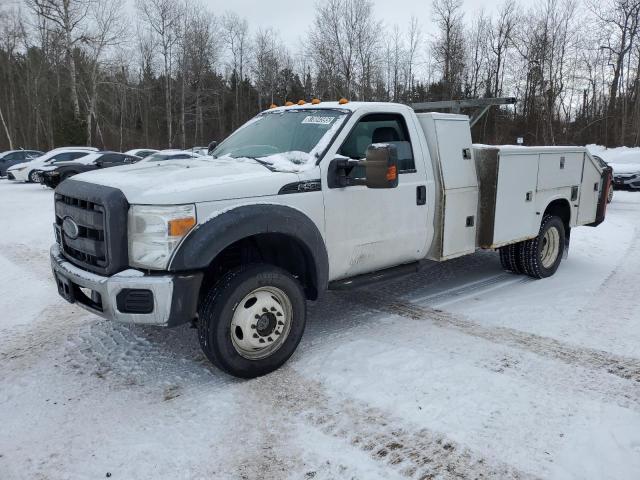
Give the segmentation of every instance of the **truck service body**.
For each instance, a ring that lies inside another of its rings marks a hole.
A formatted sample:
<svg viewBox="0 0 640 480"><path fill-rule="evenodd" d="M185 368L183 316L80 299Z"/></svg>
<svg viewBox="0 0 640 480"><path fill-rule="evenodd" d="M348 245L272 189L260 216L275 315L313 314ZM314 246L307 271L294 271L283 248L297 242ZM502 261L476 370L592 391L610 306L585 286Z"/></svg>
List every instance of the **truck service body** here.
<svg viewBox="0 0 640 480"><path fill-rule="evenodd" d="M140 164L81 174L60 184L55 193L55 243L51 249L51 262L60 295L90 311L116 321L168 327L196 320L202 348L212 362L232 375L251 377L268 373L283 364L294 351L304 331L306 299L316 300L325 289L342 287L362 276L426 260L442 261L475 252L479 248L498 249L505 269L539 278L552 275L567 250L571 227L599 224L604 219L608 181L602 166L582 147L499 147L472 145L468 116L438 113L417 113L406 105L368 102L324 102L271 109L258 115L220 144L210 157Z"/></svg>

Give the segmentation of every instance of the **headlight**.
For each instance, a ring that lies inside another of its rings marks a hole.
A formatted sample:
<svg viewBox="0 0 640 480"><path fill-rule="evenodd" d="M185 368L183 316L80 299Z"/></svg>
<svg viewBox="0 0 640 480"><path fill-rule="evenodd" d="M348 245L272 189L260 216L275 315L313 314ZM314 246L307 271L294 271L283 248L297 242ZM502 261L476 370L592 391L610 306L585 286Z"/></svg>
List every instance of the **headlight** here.
<svg viewBox="0 0 640 480"><path fill-rule="evenodd" d="M8 170L12 171L22 171L26 169L28 167L24 166L26 167L13 167Z"/></svg>
<svg viewBox="0 0 640 480"><path fill-rule="evenodd" d="M128 238L129 262L131 266L153 269L165 269L174 251L182 239L196 224L196 213L194 205L167 206L156 206L134 205L129 208L128 225Z"/></svg>

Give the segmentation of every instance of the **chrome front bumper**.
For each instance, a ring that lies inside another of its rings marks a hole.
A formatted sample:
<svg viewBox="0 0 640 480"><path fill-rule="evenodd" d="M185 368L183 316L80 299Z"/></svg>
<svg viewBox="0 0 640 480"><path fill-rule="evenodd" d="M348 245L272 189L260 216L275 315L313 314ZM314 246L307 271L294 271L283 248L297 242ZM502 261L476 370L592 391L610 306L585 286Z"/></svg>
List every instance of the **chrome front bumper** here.
<svg viewBox="0 0 640 480"><path fill-rule="evenodd" d="M79 268L72 264L62 255L59 245L55 244L50 249L51 266L60 296L71 303L76 303L83 308L95 314L117 322L164 326L174 326L192 320L196 315L199 290L202 279L202 273L163 275L146 275L141 271L129 269L108 277L95 274ZM153 305L151 313L123 313L118 307L117 295L126 289L150 291L153 296Z"/></svg>

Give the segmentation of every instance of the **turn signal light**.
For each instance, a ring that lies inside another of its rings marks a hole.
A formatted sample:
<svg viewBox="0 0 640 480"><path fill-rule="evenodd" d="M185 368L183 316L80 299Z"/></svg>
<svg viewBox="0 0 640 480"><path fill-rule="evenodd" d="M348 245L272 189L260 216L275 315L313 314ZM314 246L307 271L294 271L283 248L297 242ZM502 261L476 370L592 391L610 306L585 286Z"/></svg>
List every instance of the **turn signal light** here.
<svg viewBox="0 0 640 480"><path fill-rule="evenodd" d="M306 102L303 100L299 100L297 104L301 106L304 105L305 105Z"/></svg>
<svg viewBox="0 0 640 480"><path fill-rule="evenodd" d="M341 105L347 104L349 101L345 98L341 98L338 103Z"/></svg>
<svg viewBox="0 0 640 480"><path fill-rule="evenodd" d="M189 230L195 226L196 222L195 218L191 217L187 217L189 218L184 218L169 220L168 225L168 232L169 236L178 237L184 236Z"/></svg>
<svg viewBox="0 0 640 480"><path fill-rule="evenodd" d="M387 171L386 176L387 181L394 181L397 177L397 167L394 165L388 167Z"/></svg>
<svg viewBox="0 0 640 480"><path fill-rule="evenodd" d="M288 100L285 104L285 106L293 106L294 104L293 102L289 101Z"/></svg>
<svg viewBox="0 0 640 480"><path fill-rule="evenodd" d="M318 98L314 98L311 103L314 105L320 104L321 102Z"/></svg>

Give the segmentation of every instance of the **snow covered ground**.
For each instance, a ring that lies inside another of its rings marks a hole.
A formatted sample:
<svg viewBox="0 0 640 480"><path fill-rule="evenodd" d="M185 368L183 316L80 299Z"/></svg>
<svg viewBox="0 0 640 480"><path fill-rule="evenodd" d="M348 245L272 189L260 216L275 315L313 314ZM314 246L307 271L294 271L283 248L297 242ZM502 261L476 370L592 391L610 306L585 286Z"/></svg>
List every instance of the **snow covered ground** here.
<svg viewBox="0 0 640 480"><path fill-rule="evenodd" d="M310 306L309 325L298 351L284 369L258 380L242 381L225 376L209 365L199 350L194 330L186 326L171 330L118 325L100 319L62 301L56 294L49 270L47 252L52 239L52 190L0 180L0 479L152 479L231 478L248 479L541 478L564 479L637 479L640 472L640 194L616 192L606 223L595 229L586 227L573 231L570 256L554 277L540 282L502 272L496 254L487 252L426 267L420 274L356 291L329 293L322 302Z"/></svg>

